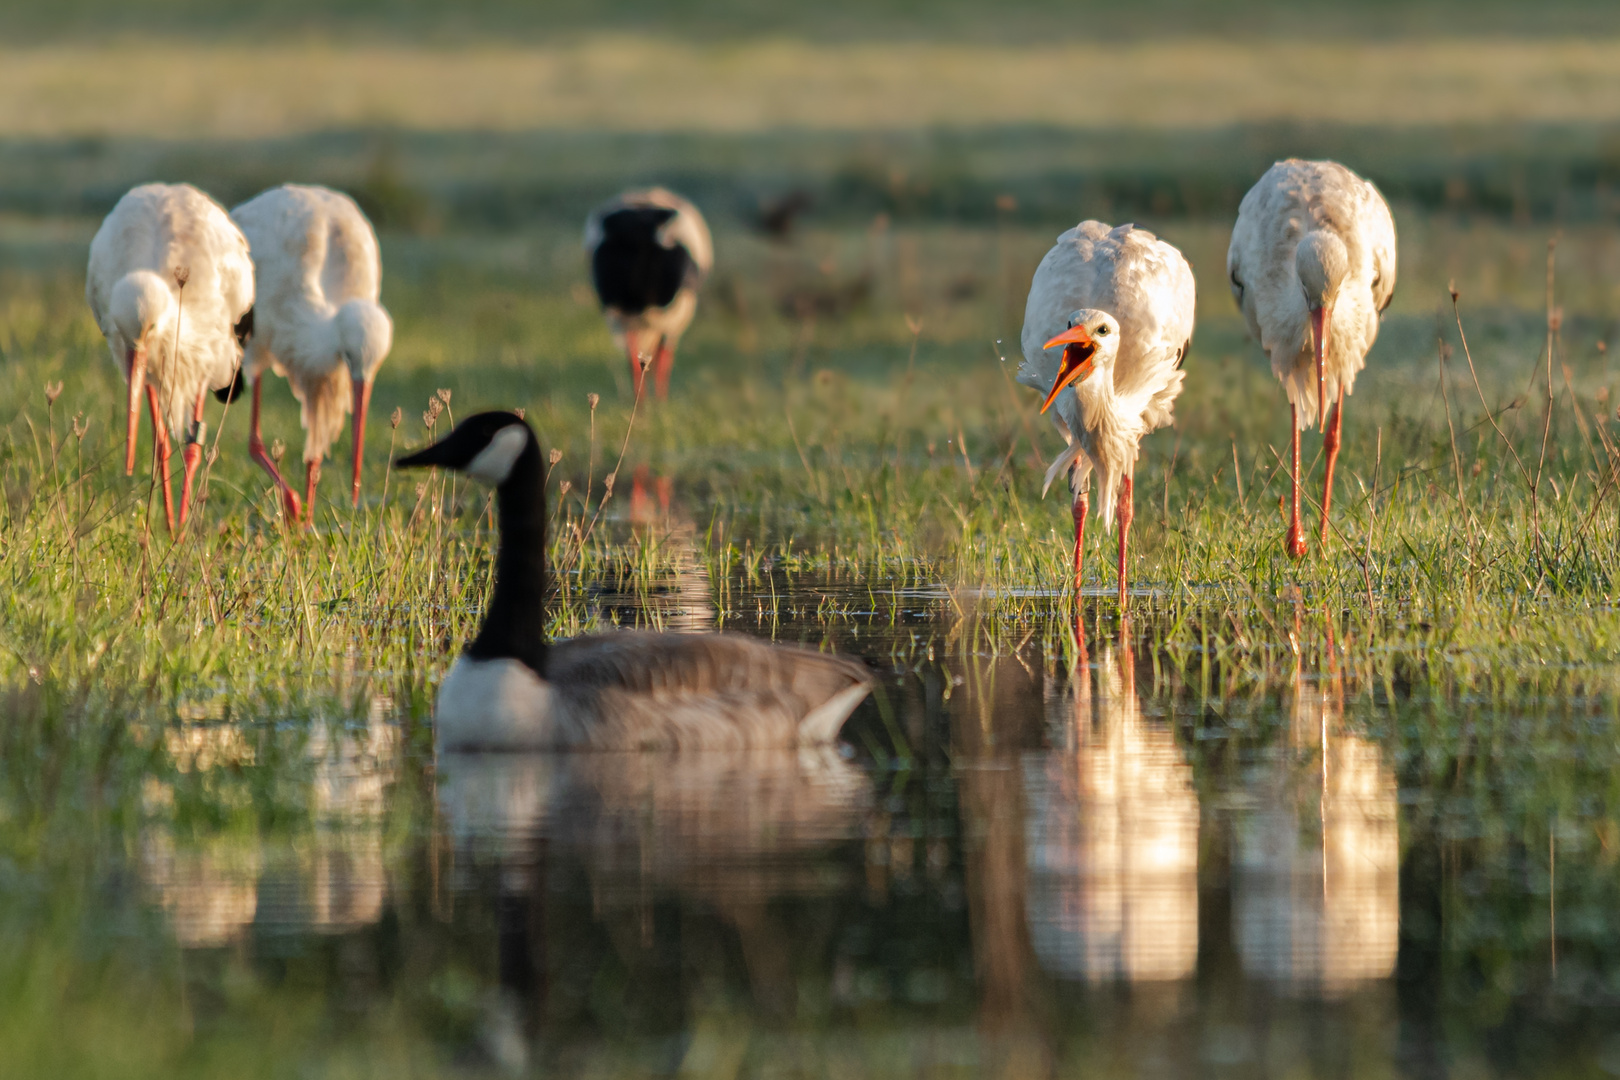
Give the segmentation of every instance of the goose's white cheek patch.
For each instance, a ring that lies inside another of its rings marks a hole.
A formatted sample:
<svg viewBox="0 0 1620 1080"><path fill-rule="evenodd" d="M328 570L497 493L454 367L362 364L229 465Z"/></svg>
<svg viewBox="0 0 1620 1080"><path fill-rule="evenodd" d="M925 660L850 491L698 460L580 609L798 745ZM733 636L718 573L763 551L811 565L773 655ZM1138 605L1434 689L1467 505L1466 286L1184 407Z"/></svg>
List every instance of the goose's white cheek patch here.
<svg viewBox="0 0 1620 1080"><path fill-rule="evenodd" d="M471 460L465 470L467 475L495 486L504 483L525 447L530 436L522 424L512 424L498 431L491 439L488 445Z"/></svg>

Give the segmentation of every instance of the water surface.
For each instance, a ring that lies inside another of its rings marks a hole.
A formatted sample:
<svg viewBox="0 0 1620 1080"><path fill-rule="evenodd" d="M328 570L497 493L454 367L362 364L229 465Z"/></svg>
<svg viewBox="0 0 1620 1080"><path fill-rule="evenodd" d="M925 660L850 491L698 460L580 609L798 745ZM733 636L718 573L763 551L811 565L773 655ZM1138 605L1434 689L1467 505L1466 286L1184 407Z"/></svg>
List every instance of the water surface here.
<svg viewBox="0 0 1620 1080"><path fill-rule="evenodd" d="M1148 624L1123 628L1092 611L1077 665L1016 628L1005 641L964 631L963 597L774 584L731 592L725 616L689 582L647 601L599 591L599 604L623 616L638 604L678 628L731 627L863 654L883 678L837 748L793 753L433 756L427 731L379 696L364 723L240 718L202 708L168 729L144 784L135 843L100 852L95 873L50 881L31 901L15 888L9 906L58 902L76 915L54 929L64 967L107 998L88 1010L108 1023L85 1040L87 1058L106 1062L119 1009L145 1017L127 1037L168 1039L175 1071L308 1075L887 1076L891 1075L1582 1076L1620 1072L1620 857L1614 704L1516 698L1434 700L1418 688L1359 685L1339 664L1340 645L1308 642L1276 679L1236 692L1169 662Z"/></svg>

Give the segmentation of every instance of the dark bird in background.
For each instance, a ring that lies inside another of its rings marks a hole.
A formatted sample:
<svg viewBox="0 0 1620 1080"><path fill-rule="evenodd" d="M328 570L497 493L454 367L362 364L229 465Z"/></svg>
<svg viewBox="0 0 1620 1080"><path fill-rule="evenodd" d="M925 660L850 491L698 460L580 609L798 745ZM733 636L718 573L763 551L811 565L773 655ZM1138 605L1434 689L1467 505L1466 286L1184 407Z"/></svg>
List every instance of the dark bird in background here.
<svg viewBox="0 0 1620 1080"><path fill-rule="evenodd" d="M756 222L758 230L768 237L779 242L785 242L791 239L799 215L810 208L814 202L813 195L801 189L795 189L773 198L763 198L759 201Z"/></svg>
<svg viewBox="0 0 1620 1080"><path fill-rule="evenodd" d="M614 340L628 357L636 390L639 395L646 368L652 366L658 399L667 399L668 382L678 342L693 318L700 286L713 265L712 238L703 216L690 202L660 187L626 192L593 211L586 223L585 248L590 260L592 281Z"/></svg>

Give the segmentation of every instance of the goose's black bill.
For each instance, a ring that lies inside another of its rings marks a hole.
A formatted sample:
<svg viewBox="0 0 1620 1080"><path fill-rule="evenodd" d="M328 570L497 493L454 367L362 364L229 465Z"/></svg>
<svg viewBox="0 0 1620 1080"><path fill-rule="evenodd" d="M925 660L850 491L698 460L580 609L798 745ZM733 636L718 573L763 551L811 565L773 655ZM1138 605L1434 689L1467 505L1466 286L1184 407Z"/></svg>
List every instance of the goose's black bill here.
<svg viewBox="0 0 1620 1080"><path fill-rule="evenodd" d="M444 439L418 452L396 459L395 466L403 468L426 467L440 467L459 470L465 469L487 446L498 431L515 424L527 426L523 419L511 412L487 412L474 415L464 420Z"/></svg>

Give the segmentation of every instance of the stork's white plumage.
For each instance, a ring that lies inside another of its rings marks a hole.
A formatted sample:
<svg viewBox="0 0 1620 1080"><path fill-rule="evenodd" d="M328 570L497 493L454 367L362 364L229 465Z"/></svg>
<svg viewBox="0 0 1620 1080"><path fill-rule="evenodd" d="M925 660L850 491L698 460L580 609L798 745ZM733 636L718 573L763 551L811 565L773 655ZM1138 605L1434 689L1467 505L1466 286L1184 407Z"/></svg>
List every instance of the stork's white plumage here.
<svg viewBox="0 0 1620 1080"><path fill-rule="evenodd" d="M1055 423L1069 445L1048 468L1045 485L1069 471L1076 536L1074 563L1076 591L1080 586L1084 524L1090 501L1090 474L1095 470L1101 477L1100 515L1106 530L1119 518L1119 596L1125 603L1128 531L1132 516L1132 478L1142 436L1171 422L1173 404L1183 385L1182 362L1192 339L1195 311L1195 284L1190 266L1175 247L1130 224L1114 227L1088 220L1060 235L1035 272L1029 295L1021 338L1024 359L1017 380L1044 393Z"/></svg>
<svg viewBox="0 0 1620 1080"><path fill-rule="evenodd" d="M587 220L584 244L591 263L592 281L616 344L627 354L638 394L647 364L653 364L657 397L666 398L675 349L695 314L698 292L713 263L712 239L704 218L692 203L664 188L627 191L592 212Z"/></svg>
<svg viewBox="0 0 1620 1080"><path fill-rule="evenodd" d="M1323 427L1326 462L1320 536L1326 542L1333 473L1341 440L1343 399L1363 367L1396 284L1396 234L1389 208L1375 187L1341 164L1286 159L1273 165L1244 197L1233 232L1227 260L1230 285L1251 332L1270 357L1274 373L1283 383L1293 411L1292 454L1292 509L1287 544L1290 555L1301 558L1307 550L1299 519L1299 431L1316 423Z"/></svg>
<svg viewBox="0 0 1620 1080"><path fill-rule="evenodd" d="M280 486L288 514L296 521L301 514L298 498L265 453L259 430L261 377L268 368L285 377L302 407L307 513L311 519L321 462L352 412L353 424L351 501L358 506L366 415L375 374L392 346L392 321L378 301L381 275L379 243L369 221L350 197L324 187L288 184L264 192L233 210L231 215L249 240L259 285L244 367L254 387L249 451Z"/></svg>
<svg viewBox="0 0 1620 1080"><path fill-rule="evenodd" d="M117 203L91 242L85 296L116 364L128 379L126 446L126 475L133 472L140 399L144 391L152 419L168 527L174 530L175 516L168 481L171 431L185 431L185 469L179 519L182 526L187 518L194 475L201 457L202 420L205 391L231 385L242 355L236 324L254 303L254 276L246 239L218 204L189 184L146 184L130 190Z"/></svg>

